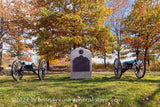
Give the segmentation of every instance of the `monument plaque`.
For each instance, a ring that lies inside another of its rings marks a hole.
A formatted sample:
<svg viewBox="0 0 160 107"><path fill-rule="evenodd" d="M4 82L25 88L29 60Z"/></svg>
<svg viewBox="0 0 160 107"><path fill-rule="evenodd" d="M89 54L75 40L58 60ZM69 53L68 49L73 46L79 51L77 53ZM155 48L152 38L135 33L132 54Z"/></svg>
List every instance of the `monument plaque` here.
<svg viewBox="0 0 160 107"><path fill-rule="evenodd" d="M80 48L82 47L78 48L77 48L71 52L71 78L92 78L92 72L91 68L92 69L91 57L91 53L88 49Z"/></svg>

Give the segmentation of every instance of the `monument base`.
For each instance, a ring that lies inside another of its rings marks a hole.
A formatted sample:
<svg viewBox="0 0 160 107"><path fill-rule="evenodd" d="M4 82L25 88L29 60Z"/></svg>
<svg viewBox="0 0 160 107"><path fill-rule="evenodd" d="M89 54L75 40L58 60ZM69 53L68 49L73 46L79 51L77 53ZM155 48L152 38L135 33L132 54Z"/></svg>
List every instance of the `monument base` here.
<svg viewBox="0 0 160 107"><path fill-rule="evenodd" d="M86 78L92 78L92 72L71 72L71 79L78 79L83 78L81 79Z"/></svg>

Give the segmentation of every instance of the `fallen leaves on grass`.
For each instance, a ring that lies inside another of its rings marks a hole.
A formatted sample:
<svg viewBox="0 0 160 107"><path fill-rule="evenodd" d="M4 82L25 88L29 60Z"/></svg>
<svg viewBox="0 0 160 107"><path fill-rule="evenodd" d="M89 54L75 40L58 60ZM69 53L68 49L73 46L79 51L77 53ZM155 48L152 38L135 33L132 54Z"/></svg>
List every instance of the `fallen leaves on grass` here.
<svg viewBox="0 0 160 107"><path fill-rule="evenodd" d="M93 95L90 95L90 97L93 97Z"/></svg>
<svg viewBox="0 0 160 107"><path fill-rule="evenodd" d="M109 103L108 101L108 107L112 106L111 105L110 101Z"/></svg>
<svg viewBox="0 0 160 107"><path fill-rule="evenodd" d="M78 100L80 97L81 96L77 96Z"/></svg>
<svg viewBox="0 0 160 107"><path fill-rule="evenodd" d="M150 96L145 98L141 101L145 101L143 102L148 101L150 100Z"/></svg>
<svg viewBox="0 0 160 107"><path fill-rule="evenodd" d="M119 104L118 100L114 101L117 103L115 104Z"/></svg>
<svg viewBox="0 0 160 107"><path fill-rule="evenodd" d="M115 95L111 98L116 99L116 96Z"/></svg>
<svg viewBox="0 0 160 107"><path fill-rule="evenodd" d="M105 103L109 101L108 100L104 100Z"/></svg>
<svg viewBox="0 0 160 107"><path fill-rule="evenodd" d="M78 107L77 104L74 104L74 107Z"/></svg>
<svg viewBox="0 0 160 107"><path fill-rule="evenodd" d="M74 99L73 98L72 103L75 103L76 100Z"/></svg>

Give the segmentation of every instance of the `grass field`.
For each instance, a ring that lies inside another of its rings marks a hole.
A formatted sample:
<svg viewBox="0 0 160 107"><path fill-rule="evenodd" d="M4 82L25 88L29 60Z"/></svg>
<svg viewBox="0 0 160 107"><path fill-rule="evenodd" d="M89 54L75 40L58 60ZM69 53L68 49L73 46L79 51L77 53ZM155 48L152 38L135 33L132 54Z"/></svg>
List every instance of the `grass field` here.
<svg viewBox="0 0 160 107"><path fill-rule="evenodd" d="M13 80L11 76L0 76L0 106L4 106L8 107L11 106L31 106L62 107L89 107L108 106L115 107L113 106L130 107L135 107L139 106L140 107L145 106L154 107L160 107L160 74L145 75L145 77L139 80L138 80L134 74L124 74L120 80L115 79L113 74L93 74L93 79L75 79L77 80L70 79L70 73L66 73L64 74L47 74L44 81L39 81L36 75L25 75L21 81L17 82Z"/></svg>

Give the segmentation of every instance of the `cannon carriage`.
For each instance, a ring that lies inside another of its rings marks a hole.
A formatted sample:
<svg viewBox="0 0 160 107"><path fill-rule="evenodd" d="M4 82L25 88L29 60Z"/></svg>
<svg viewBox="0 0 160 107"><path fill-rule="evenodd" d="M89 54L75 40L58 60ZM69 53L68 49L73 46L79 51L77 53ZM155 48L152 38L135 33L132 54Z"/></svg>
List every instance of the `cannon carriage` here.
<svg viewBox="0 0 160 107"><path fill-rule="evenodd" d="M146 70L146 62L142 59L137 59L139 60L136 59L128 61L126 61L122 63L121 63L120 59L116 58L114 61L114 73L116 78L119 79L120 79L122 75L125 71L130 69L134 69L136 77L139 79L144 77Z"/></svg>
<svg viewBox="0 0 160 107"><path fill-rule="evenodd" d="M33 63L29 62L16 60L12 63L11 70L11 74L14 80L17 81L21 80L23 76L25 70L26 71L33 71L37 76L38 74L38 76L40 80L44 80L44 79L46 72L47 68L46 63L44 59L43 59L41 60L40 61L38 66L37 66Z"/></svg>

